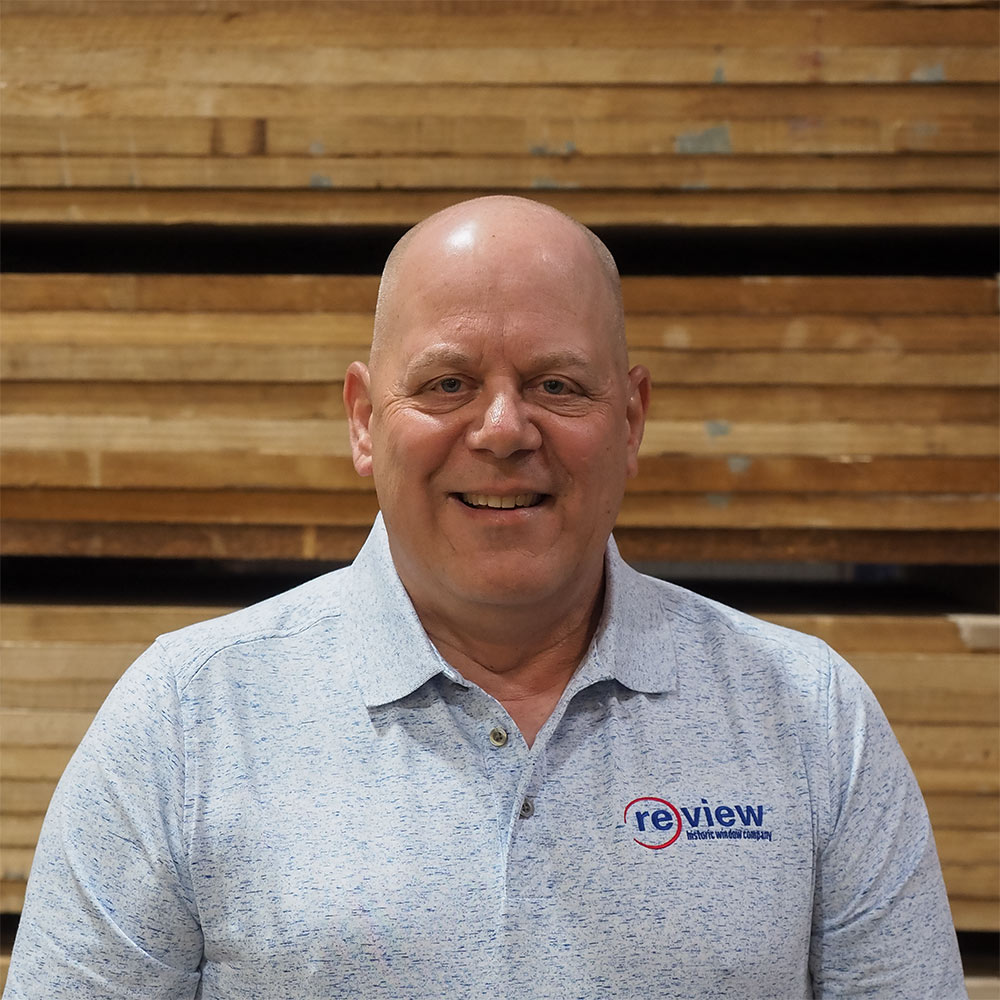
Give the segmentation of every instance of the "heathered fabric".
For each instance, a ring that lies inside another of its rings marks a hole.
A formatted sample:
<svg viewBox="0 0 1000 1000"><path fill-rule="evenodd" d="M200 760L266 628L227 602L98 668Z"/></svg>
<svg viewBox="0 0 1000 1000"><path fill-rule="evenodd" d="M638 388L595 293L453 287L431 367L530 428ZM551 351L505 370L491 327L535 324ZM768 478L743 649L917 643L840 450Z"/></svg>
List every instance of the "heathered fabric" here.
<svg viewBox="0 0 1000 1000"><path fill-rule="evenodd" d="M126 673L102 709L59 784L41 835L5 995L18 998L460 998L641 998L965 997L960 961L926 812L914 779L874 699L856 673L817 639L775 627L629 569L610 543L605 614L590 651L530 751L500 704L456 673L431 646L396 575L380 521L354 565L244 611L161 637ZM510 734L503 747L490 742L496 726Z"/></svg>

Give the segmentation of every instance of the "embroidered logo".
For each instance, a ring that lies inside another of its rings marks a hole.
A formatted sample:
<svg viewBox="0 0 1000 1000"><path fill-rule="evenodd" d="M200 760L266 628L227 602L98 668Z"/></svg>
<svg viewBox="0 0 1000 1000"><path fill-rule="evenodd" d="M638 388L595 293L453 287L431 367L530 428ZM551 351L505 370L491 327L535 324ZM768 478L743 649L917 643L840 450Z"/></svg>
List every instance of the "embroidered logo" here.
<svg viewBox="0 0 1000 1000"><path fill-rule="evenodd" d="M700 805L689 807L678 807L666 799L652 796L643 796L632 800L624 809L624 823L632 834L634 842L650 850L660 850L674 844L685 831L687 840L727 840L772 841L772 830L762 828L765 811L764 805L720 805L713 808L703 797Z"/></svg>

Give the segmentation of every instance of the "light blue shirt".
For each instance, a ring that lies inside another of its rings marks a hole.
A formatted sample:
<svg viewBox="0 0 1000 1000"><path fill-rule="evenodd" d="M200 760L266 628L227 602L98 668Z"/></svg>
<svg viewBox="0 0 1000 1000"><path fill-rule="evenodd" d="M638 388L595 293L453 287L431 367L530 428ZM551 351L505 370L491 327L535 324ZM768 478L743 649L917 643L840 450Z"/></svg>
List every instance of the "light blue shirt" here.
<svg viewBox="0 0 1000 1000"><path fill-rule="evenodd" d="M396 574L380 519L354 565L241 612L161 637L120 680L74 757L54 797L39 843L5 994L13 998L458 998L642 998L965 997L960 962L926 811L911 772L874 698L855 672L817 639L772 626L630 569L609 543L605 611L592 646L530 750L502 705L448 666L427 638Z"/></svg>

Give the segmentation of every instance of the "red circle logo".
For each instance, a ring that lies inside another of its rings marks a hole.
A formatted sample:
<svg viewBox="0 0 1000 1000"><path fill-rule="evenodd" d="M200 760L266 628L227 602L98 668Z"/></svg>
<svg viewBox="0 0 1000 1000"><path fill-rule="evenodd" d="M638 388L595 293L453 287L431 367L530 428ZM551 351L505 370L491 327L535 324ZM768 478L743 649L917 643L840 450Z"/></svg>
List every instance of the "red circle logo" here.
<svg viewBox="0 0 1000 1000"><path fill-rule="evenodd" d="M633 836L633 840L638 844L649 849L658 850L669 846L675 842L681 834L682 822L679 810L671 803L661 798L645 796L634 799L624 809L624 823L629 827L629 813L638 803L659 803L667 809L655 809L635 810L633 814L635 826L640 833L646 833L652 840L659 831L666 832L675 827L668 840L658 843L650 843Z"/></svg>

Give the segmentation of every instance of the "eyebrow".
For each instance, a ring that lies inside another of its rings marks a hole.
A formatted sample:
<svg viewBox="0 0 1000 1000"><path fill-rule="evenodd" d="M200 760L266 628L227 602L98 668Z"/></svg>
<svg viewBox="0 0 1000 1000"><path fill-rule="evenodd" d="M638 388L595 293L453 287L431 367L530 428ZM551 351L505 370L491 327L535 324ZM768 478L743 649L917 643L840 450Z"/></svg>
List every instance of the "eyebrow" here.
<svg viewBox="0 0 1000 1000"><path fill-rule="evenodd" d="M445 368L465 369L475 364L474 358L469 354L457 348L446 345L433 345L413 357L406 368L407 377L418 377L423 371ZM572 350L559 350L530 357L530 367L533 371L564 370L583 372L592 368L592 362L585 354Z"/></svg>
<svg viewBox="0 0 1000 1000"><path fill-rule="evenodd" d="M411 359L405 370L406 377L419 377L424 371L445 368L466 369L474 362L470 354L448 345L433 345L420 352Z"/></svg>

